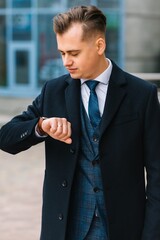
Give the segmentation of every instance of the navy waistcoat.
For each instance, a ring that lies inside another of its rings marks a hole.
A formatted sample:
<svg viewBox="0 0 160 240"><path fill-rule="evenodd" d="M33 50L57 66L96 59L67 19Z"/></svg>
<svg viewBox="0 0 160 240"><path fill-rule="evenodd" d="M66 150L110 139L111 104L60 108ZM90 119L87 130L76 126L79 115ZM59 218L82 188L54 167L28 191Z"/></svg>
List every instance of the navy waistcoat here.
<svg viewBox="0 0 160 240"><path fill-rule="evenodd" d="M101 231L105 231L104 236L107 232L106 219L106 212L103 193L103 188L102 184L101 173L99 163L99 126L94 130L90 122L83 105L81 103L81 122L82 128L81 139L81 147L79 159L76 170L72 192L69 222L68 223L68 228L67 239L72 240L80 240L84 239L88 232L95 217L96 216L100 218L100 225Z"/></svg>

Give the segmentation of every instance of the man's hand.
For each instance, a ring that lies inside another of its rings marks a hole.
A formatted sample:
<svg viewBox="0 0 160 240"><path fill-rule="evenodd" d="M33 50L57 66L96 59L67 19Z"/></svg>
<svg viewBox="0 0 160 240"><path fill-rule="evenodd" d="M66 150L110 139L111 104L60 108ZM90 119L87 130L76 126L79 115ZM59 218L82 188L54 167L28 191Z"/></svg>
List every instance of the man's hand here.
<svg viewBox="0 0 160 240"><path fill-rule="evenodd" d="M60 118L55 117L51 118L47 118L42 121L41 126L42 131L43 131L50 136L55 139L66 143L69 144L73 143L72 142L71 135L71 124L72 123L68 122L66 118Z"/></svg>

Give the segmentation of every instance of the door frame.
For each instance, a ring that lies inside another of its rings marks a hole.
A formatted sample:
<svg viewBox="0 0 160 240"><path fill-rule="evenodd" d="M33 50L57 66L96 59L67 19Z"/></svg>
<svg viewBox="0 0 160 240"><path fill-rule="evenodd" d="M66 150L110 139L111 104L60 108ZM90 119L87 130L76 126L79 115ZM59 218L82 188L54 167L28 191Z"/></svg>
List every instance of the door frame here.
<svg viewBox="0 0 160 240"><path fill-rule="evenodd" d="M13 95L28 95L30 93L35 91L36 87L36 80L35 76L36 72L35 50L34 44L31 42L12 42L14 43L10 43L9 46L8 52L9 54L8 58L9 62L8 70L8 84L10 91L14 92L15 94ZM16 83L16 52L18 51L27 51L28 53L28 58L29 70L28 77L29 75L29 80L27 84L20 84Z"/></svg>

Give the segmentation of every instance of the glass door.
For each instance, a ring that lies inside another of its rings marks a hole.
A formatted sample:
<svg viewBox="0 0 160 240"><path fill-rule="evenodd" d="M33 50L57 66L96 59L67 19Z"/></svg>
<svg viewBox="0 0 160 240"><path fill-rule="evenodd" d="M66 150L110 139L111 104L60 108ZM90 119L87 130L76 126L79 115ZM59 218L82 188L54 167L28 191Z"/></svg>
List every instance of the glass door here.
<svg viewBox="0 0 160 240"><path fill-rule="evenodd" d="M16 94L22 93L22 96L24 92L26 96L27 95L26 91L30 91L34 90L35 86L35 69L36 71L35 63L34 59L35 59L34 47L33 47L32 43L22 43L18 42L20 43L12 43L9 48L9 56L10 54L9 60L10 64L9 65L9 82L10 90L15 91Z"/></svg>

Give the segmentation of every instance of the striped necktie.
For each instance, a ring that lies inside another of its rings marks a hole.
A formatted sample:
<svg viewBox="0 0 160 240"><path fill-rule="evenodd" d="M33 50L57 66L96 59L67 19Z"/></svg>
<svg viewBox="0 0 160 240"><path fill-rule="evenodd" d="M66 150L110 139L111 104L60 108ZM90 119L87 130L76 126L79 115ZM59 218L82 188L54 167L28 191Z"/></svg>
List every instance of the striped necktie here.
<svg viewBox="0 0 160 240"><path fill-rule="evenodd" d="M88 110L90 121L93 127L96 128L99 124L101 120L100 112L99 110L97 94L96 95L95 89L97 85L100 82L93 80L88 80L84 83L86 83L90 90L90 95L89 99Z"/></svg>

